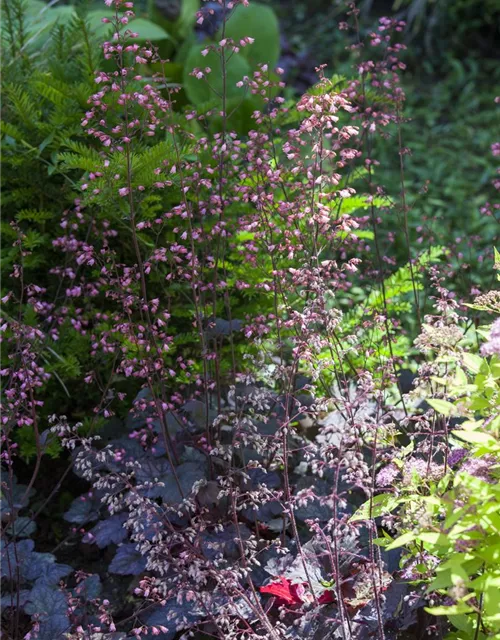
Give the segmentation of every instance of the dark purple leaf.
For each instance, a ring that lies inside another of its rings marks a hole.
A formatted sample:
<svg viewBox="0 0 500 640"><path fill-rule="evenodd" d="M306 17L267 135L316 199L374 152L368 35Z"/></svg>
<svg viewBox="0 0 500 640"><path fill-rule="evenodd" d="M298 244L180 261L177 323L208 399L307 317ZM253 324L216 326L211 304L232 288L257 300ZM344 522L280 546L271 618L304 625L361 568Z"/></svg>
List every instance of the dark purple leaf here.
<svg viewBox="0 0 500 640"><path fill-rule="evenodd" d="M19 598L17 592L6 594L1 597L1 605L2 609L6 609L8 607L12 607L16 608L18 604L21 610L23 610L27 602L28 602L31 591L30 589L20 589L19 592Z"/></svg>
<svg viewBox="0 0 500 640"><path fill-rule="evenodd" d="M121 575L139 575L145 571L146 565L146 558L136 550L136 545L131 543L125 543L119 547L109 567L109 572Z"/></svg>
<svg viewBox="0 0 500 640"><path fill-rule="evenodd" d="M238 529L243 542L250 537L251 533L245 525L240 525L237 530L234 525L230 525L221 532L219 531L212 533L208 532L204 532L201 537L201 547L204 555L207 559L212 560L219 556L223 556L225 559L238 560L241 554L238 542Z"/></svg>
<svg viewBox="0 0 500 640"><path fill-rule="evenodd" d="M68 604L65 596L60 590L52 588L40 580L31 591L25 609L26 614L33 615L37 614L41 622L39 635L36 637L45 640L59 640L63 638L63 634L69 630L70 626L68 614Z"/></svg>
<svg viewBox="0 0 500 640"><path fill-rule="evenodd" d="M43 580L45 584L56 586L62 578L70 574L73 570L72 566L56 563L54 555L49 553L40 553L34 552L30 557L26 559L22 566L21 571L25 579L33 581Z"/></svg>
<svg viewBox="0 0 500 640"><path fill-rule="evenodd" d="M173 474L169 474L162 477L161 480L164 484L160 491L160 495L165 503L172 505L180 502L191 493L194 483L198 481L206 478L206 463L201 464L197 462L186 462L176 467L177 478L183 495L181 495L177 482Z"/></svg>
<svg viewBox="0 0 500 640"><path fill-rule="evenodd" d="M12 484L9 488L9 491L2 490L0 494L0 504L1 514L4 516L10 515L13 508L15 512L27 506L31 497L35 494L35 489L31 488L27 495L26 494L27 485L17 484L17 479L14 475Z"/></svg>
<svg viewBox="0 0 500 640"><path fill-rule="evenodd" d="M102 587L99 575L95 574L89 576L80 582L72 591L73 595L81 599L85 602L98 598L101 592Z"/></svg>
<svg viewBox="0 0 500 640"><path fill-rule="evenodd" d="M1 564L1 573L2 577L7 577L11 579L15 579L18 562L21 568L25 563L33 555L34 541L29 539L25 539L15 543L11 541L7 544L7 540L0 540L2 561Z"/></svg>
<svg viewBox="0 0 500 640"><path fill-rule="evenodd" d="M103 548L111 544L118 544L124 540L127 536L127 529L123 526L129 514L124 513L119 513L111 516L101 521L90 530L85 536L83 541L87 543L95 543L99 548Z"/></svg>
<svg viewBox="0 0 500 640"><path fill-rule="evenodd" d="M80 496L73 501L68 511L64 515L64 519L69 522L80 526L86 524L91 521L99 518L99 506L96 500L87 496Z"/></svg>

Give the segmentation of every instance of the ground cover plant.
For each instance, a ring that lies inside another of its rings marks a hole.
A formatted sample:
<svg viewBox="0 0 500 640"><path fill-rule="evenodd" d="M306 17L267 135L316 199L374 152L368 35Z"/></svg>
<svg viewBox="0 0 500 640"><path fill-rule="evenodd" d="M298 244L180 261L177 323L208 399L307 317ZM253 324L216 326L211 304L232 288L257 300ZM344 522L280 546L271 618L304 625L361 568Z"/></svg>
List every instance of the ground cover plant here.
<svg viewBox="0 0 500 640"><path fill-rule="evenodd" d="M3 198L2 379L2 633L11 640L123 640L135 638L407 640L426 637L478 640L500 638L500 294L500 255L496 249L499 181L493 167L500 143L490 138L477 161L484 173L482 201L476 184L460 186L477 205L476 244L467 237L469 256L459 249L459 239L434 232L432 201L419 205L427 184L408 184L408 176L423 171L405 141L412 125L404 87L407 29L400 15L379 18L371 30L364 27L362 7L349 2L335 15L350 58L341 75L320 64L314 71L314 82L299 96L285 86L275 14L269 6L244 0L143 6L120 0L106 0L103 6L43 6L12 0L5 11L2 125ZM441 200L436 219L454 234L467 230ZM485 108L493 123L499 100L492 94Z"/></svg>

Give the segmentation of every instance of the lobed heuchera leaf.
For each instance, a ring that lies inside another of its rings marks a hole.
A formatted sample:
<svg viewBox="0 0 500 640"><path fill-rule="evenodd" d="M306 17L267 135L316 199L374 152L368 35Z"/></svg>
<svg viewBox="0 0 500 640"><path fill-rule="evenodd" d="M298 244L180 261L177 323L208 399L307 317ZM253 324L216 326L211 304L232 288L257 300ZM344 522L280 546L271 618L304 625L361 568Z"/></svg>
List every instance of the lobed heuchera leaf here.
<svg viewBox="0 0 500 640"><path fill-rule="evenodd" d="M70 626L68 611L68 604L65 596L61 590L51 588L41 580L33 588L30 593L25 609L26 613L32 616L36 614L41 621L39 635L36 637L45 640L59 640L63 638L63 634L69 630Z"/></svg>
<svg viewBox="0 0 500 640"><path fill-rule="evenodd" d="M31 536L35 533L37 527L35 522L31 518L27 517L17 517L6 529L7 533L11 536L15 536L18 538L27 538Z"/></svg>
<svg viewBox="0 0 500 640"><path fill-rule="evenodd" d="M208 318L205 322L205 333L208 338L218 338L230 335L235 332L241 331L243 324L241 320L233 319L230 321L220 318Z"/></svg>
<svg viewBox="0 0 500 640"><path fill-rule="evenodd" d="M17 483L17 479L14 475L8 496L3 490L0 493L0 510L3 517L11 514L12 510L17 511L28 505L30 499L35 493L35 489L31 488L27 495L26 492L27 486ZM2 476L4 473L3 468L2 470Z"/></svg>
<svg viewBox="0 0 500 640"><path fill-rule="evenodd" d="M286 629L285 633L285 637L290 640L331 640L335 639L344 640L359 640L353 635L348 627L342 635L336 635L340 627L338 620L338 609L333 605L326 605L319 610L314 609L307 612Z"/></svg>
<svg viewBox="0 0 500 640"><path fill-rule="evenodd" d="M54 555L49 553L41 553L33 552L30 557L26 559L21 568L22 575L26 580L35 581L42 581L48 585L57 585L62 578L70 574L73 570L72 566L56 563L56 559Z"/></svg>
<svg viewBox="0 0 500 640"><path fill-rule="evenodd" d="M77 584L77 585L72 591L73 596L82 599L84 602L98 598L102 589L101 581L99 575L94 574L87 577Z"/></svg>
<svg viewBox="0 0 500 640"><path fill-rule="evenodd" d="M121 513L119 514L115 514L101 521L90 530L83 538L83 542L96 544L101 549L111 544L120 544L127 536L127 530L123 526L128 517L126 513Z"/></svg>
<svg viewBox="0 0 500 640"><path fill-rule="evenodd" d="M139 575L145 571L147 562L145 557L136 549L136 545L132 543L124 543L118 548L114 557L109 566L109 572L121 575Z"/></svg>
<svg viewBox="0 0 500 640"><path fill-rule="evenodd" d="M220 615L223 611L229 616L239 617L248 621L253 619L254 613L243 598L231 598L220 592L211 593L207 592L201 592L194 597L171 599L164 606L153 611L146 619L147 625L162 625L168 629L168 633L164 635L164 640L170 640L176 637L176 631L188 629L198 622L213 616Z"/></svg>
<svg viewBox="0 0 500 640"><path fill-rule="evenodd" d="M195 482L205 479L207 471L205 463L195 462L186 462L176 467L176 472L179 486L173 473L165 476L161 479L164 485L160 490L160 494L164 502L171 505L180 503L184 498L190 495Z"/></svg>
<svg viewBox="0 0 500 640"><path fill-rule="evenodd" d="M271 558L266 564L264 568L270 574L279 578L284 578L295 584L311 583L318 598L325 590L325 584L331 580L331 567L324 544L320 540L312 539L302 546L302 555L294 555L290 553L280 557Z"/></svg>
<svg viewBox="0 0 500 640"><path fill-rule="evenodd" d="M30 597L31 591L30 589L20 589L18 593L14 592L6 594L1 597L1 605L2 611L8 607L13 607L15 608L19 605L20 610L23 610Z"/></svg>
<svg viewBox="0 0 500 640"><path fill-rule="evenodd" d="M32 556L35 544L33 540L29 539L21 540L16 543L12 541L8 543L4 539L0 540L1 556L1 576L4 577L11 578L16 575L17 568L23 566L26 560Z"/></svg>
<svg viewBox="0 0 500 640"><path fill-rule="evenodd" d="M96 501L86 496L80 496L73 501L68 511L63 516L66 521L79 525L84 525L91 521L98 519L99 515L99 507Z"/></svg>
<svg viewBox="0 0 500 640"><path fill-rule="evenodd" d="M298 479L295 485L295 493L305 489L313 489L315 497L312 499L308 499L307 504L303 505L299 505L294 509L295 517L299 520L304 521L310 519L317 519L320 521L328 521L333 515L333 511L330 498L332 484L325 480L309 476L305 476Z"/></svg>
<svg viewBox="0 0 500 640"><path fill-rule="evenodd" d="M161 433L162 429L162 425L154 406L153 407L151 393L149 389L145 388L138 393L134 401L134 407L129 413L125 422L125 426L130 430L137 430L151 424L157 433ZM169 411L164 413L165 424L170 435L173 436L182 429L182 422L179 416L173 412Z"/></svg>
<svg viewBox="0 0 500 640"><path fill-rule="evenodd" d="M234 525L230 525L222 531L218 531L213 533L209 532L204 532L201 537L201 546L203 553L208 560L215 560L218 556L222 556L226 559L231 559L236 560L241 556L237 537L241 537L243 541L249 538L251 534L250 530L244 525L240 525L237 530Z"/></svg>
<svg viewBox="0 0 500 640"><path fill-rule="evenodd" d="M175 600L169 600L164 606L153 611L146 619L147 624L151 626L157 626L159 625L167 627L168 631L166 635L166 640L170 640L176 637L177 630L185 629L190 627L199 620L200 616L198 612L194 610L193 603L186 600L180 603Z"/></svg>

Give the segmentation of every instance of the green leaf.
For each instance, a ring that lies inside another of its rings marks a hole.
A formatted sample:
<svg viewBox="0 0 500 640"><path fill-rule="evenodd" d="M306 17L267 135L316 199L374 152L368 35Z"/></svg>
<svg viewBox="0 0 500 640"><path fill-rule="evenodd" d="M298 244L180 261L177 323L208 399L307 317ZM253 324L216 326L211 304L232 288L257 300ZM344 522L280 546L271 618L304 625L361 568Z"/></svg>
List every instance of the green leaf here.
<svg viewBox="0 0 500 640"><path fill-rule="evenodd" d="M164 40L171 39L171 37L165 29L150 20L142 18L134 18L125 27L121 26L120 30L130 30L139 34L139 36L136 41L151 41L156 42ZM92 31L97 36L104 37L116 28L111 24L102 22L102 18L115 19L113 12L103 9L97 9L87 13L86 21L89 25Z"/></svg>
<svg viewBox="0 0 500 640"><path fill-rule="evenodd" d="M215 51L211 51L204 57L201 52L206 49L206 45L196 45L190 51L184 67L183 80L186 92L191 102L196 105L207 103L220 105L223 88L223 77L221 59L220 55ZM250 67L246 59L241 54L232 54L226 64L226 98L239 97L243 99L245 95L245 87L236 87L237 83L250 74ZM198 79L190 75L194 67L203 70L208 67L212 70L206 78Z"/></svg>
<svg viewBox="0 0 500 640"><path fill-rule="evenodd" d="M478 373L481 367L483 360L480 356L470 353L464 353L462 356L462 360L464 365L467 369L473 373Z"/></svg>
<svg viewBox="0 0 500 640"><path fill-rule="evenodd" d="M104 9L97 9L95 10L89 11L86 17L86 21L90 28L93 33L97 36L101 37L105 37L108 33L114 29L113 25L108 23L103 23L102 20L104 18L112 19L114 17L112 12L108 10Z"/></svg>
<svg viewBox="0 0 500 640"><path fill-rule="evenodd" d="M476 431L472 431L460 430L458 431L454 431L452 432L454 436L466 442L477 444L493 446L497 444L495 439L489 434L484 432Z"/></svg>
<svg viewBox="0 0 500 640"><path fill-rule="evenodd" d="M273 10L268 6L253 1L249 6L237 6L227 21L225 29L225 37L232 38L238 47L240 40L246 36L254 39L253 43L240 49L241 55L246 57L253 71L260 64L268 64L271 70L275 67L278 61L280 52L280 41L278 20ZM222 31L219 29L218 38L222 39Z"/></svg>
<svg viewBox="0 0 500 640"><path fill-rule="evenodd" d="M450 402L444 400L438 399L428 399L427 402L434 410L440 414L445 416L449 416L456 412L456 407Z"/></svg>
<svg viewBox="0 0 500 640"><path fill-rule="evenodd" d="M500 565L500 544L492 544L494 545L489 545L486 549L478 551L477 554L478 556L488 563L492 563Z"/></svg>
<svg viewBox="0 0 500 640"><path fill-rule="evenodd" d="M176 31L181 39L186 38L196 22L196 15L200 8L200 0L182 0L180 16L175 25L176 27Z"/></svg>
<svg viewBox="0 0 500 640"><path fill-rule="evenodd" d="M36 15L43 11L43 10L47 10L47 4L41 0L28 0L25 5L26 9L26 14L29 16Z"/></svg>
<svg viewBox="0 0 500 640"><path fill-rule="evenodd" d="M500 252L494 246L494 269L496 270L500 270Z"/></svg>
<svg viewBox="0 0 500 640"><path fill-rule="evenodd" d="M405 546L412 542L416 540L418 536L412 532L408 532L403 534L394 540L388 545L384 548L388 551L398 548L402 546Z"/></svg>
<svg viewBox="0 0 500 640"><path fill-rule="evenodd" d="M371 502L371 517L370 514L370 501L368 501L361 506L353 515L350 519L350 522L354 522L371 518L375 518L391 512L398 504L398 499L393 497L391 494L385 493L387 494L381 494L374 497Z"/></svg>
<svg viewBox="0 0 500 640"><path fill-rule="evenodd" d="M448 614L450 618L450 622L458 629L466 633L472 634L474 631L474 624L471 619L464 614L452 615Z"/></svg>
<svg viewBox="0 0 500 640"><path fill-rule="evenodd" d="M127 26L127 28L139 34L138 41L152 41L154 42L171 39L171 37L166 30L149 20L142 18L135 18Z"/></svg>
<svg viewBox="0 0 500 640"><path fill-rule="evenodd" d="M419 533L418 538L424 542L431 543L429 544L440 546L444 546L448 547L450 543L448 537L444 534L436 532L424 532L420 534Z"/></svg>
<svg viewBox="0 0 500 640"><path fill-rule="evenodd" d="M463 614L470 613L474 611L474 609L465 603L458 603L460 604L449 606L429 607L425 607L425 611L433 615L438 616L442 615L451 616Z"/></svg>

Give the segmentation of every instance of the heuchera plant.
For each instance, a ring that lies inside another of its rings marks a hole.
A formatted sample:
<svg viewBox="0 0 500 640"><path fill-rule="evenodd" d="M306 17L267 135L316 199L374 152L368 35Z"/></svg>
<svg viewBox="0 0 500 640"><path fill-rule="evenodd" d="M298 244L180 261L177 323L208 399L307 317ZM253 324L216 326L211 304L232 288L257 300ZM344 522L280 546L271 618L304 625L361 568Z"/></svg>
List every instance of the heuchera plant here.
<svg viewBox="0 0 500 640"><path fill-rule="evenodd" d="M19 634L21 611L32 621L25 637L109 640L154 636L167 640L182 637L336 639L398 638L415 623L417 609L449 614L453 626L469 629L473 613L484 637L494 637L497 621L490 603L499 565L483 537L496 528L493 483L470 474L466 483L452 464L452 437L477 445L465 454L467 462L498 456L498 377L479 356L470 356L464 370L450 366L450 352L465 356L456 302L443 287L437 267L442 247L414 257L409 242L401 126L404 95L399 85L402 23L383 17L367 44L375 59L367 59L360 39L352 48L359 61L356 80L330 79L318 68L318 83L295 104L285 101L274 52L257 51L258 70L249 75L241 61L254 38L225 28L249 2L221 2L224 14L218 41L205 47L189 78L211 97L208 105L180 113L173 109L180 89L169 82L166 64L155 47L139 45L131 2L108 0L114 36L102 47L107 70L99 71L81 124L97 149L73 207L64 212L54 247L64 258L50 269L51 283L44 288L23 281L23 233L16 240L20 258L12 273L18 282L6 301L14 310L4 324L11 363L2 372L8 381L3 426L7 528L3 548L9 586L10 634ZM55 562L55 556L35 552L32 540L20 539L37 514L17 516L29 503L45 449L55 436L70 453L72 470L89 486L86 494L76 497L64 517L86 545L110 554L109 575L132 576L129 614L100 594L98 580ZM40 356L67 324L90 341L93 367L81 377L101 397L85 427L57 414L43 425L43 391L49 375ZM400 201L392 201L377 182L376 136L397 133L402 187ZM416 347L437 352L434 360L421 365L413 394L403 393L399 369L411 341L400 324L410 311L422 333ZM33 429L36 453L34 474L21 490L15 482L16 428ZM388 252L393 238L381 233L381 215L400 214L407 243L408 265L394 269ZM235 132L239 103L252 96L254 126L244 139ZM479 513L486 524L469 539L451 527L458 503L468 526ZM450 434L442 406L471 418L476 409L488 415ZM438 292L436 316L424 316L420 292L427 278ZM488 403L476 406L470 397L461 405L461 389L471 391L467 373L477 366L474 394ZM420 585L421 565L431 593L440 598L437 611ZM348 5L354 33L359 34L357 7ZM429 632L442 633L441 619L429 616ZM411 542L419 547L413 558L397 550ZM449 580L453 583L452 603L440 600ZM30 325L22 314L27 303L36 319ZM494 325L487 352L498 337ZM418 407L424 397L431 409Z"/></svg>

